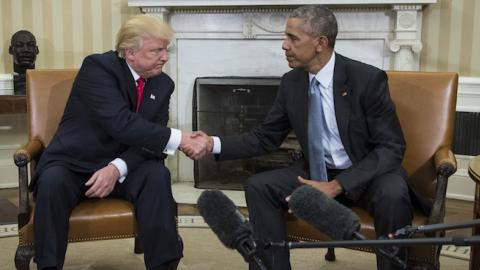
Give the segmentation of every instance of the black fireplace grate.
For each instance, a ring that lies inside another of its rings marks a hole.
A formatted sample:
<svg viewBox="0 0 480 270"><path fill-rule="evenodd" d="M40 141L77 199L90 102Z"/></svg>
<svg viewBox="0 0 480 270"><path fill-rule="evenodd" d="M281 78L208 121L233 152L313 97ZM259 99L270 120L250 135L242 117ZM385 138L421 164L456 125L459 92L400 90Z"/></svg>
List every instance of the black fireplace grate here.
<svg viewBox="0 0 480 270"><path fill-rule="evenodd" d="M261 121L270 109L275 98L280 81L280 77L203 77L196 79L193 100L193 130L202 130L209 134L223 136L240 134L250 130ZM272 169L287 166L291 160L291 156L287 149L282 149L264 156L246 159L216 162L212 155L194 163L194 180L196 188L241 190L245 181L253 174Z"/></svg>

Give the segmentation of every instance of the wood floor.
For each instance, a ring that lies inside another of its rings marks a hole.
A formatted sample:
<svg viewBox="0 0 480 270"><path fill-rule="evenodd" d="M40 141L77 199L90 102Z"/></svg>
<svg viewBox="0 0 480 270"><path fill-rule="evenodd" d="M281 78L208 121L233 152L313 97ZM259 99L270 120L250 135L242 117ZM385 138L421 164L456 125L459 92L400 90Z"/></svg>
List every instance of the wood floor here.
<svg viewBox="0 0 480 270"><path fill-rule="evenodd" d="M473 219L473 202L464 201L451 199L447 199L446 210L445 223L455 223L468 221ZM11 189L0 189L0 199L3 198L8 200L17 206L18 206L18 189L15 188ZM179 205L179 215L192 215L198 213L195 207L191 205ZM447 236L462 235L471 235L471 229L457 229L455 230L451 230L447 232Z"/></svg>

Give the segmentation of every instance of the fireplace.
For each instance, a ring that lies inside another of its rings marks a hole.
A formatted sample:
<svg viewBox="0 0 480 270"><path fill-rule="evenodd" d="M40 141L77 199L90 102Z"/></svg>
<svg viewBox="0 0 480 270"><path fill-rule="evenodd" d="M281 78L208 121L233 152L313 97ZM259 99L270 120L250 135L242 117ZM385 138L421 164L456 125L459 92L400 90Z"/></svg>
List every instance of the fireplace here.
<svg viewBox="0 0 480 270"><path fill-rule="evenodd" d="M269 110L275 98L280 81L280 77L202 77L196 79L195 83L193 101L193 130L201 130L213 135L236 135L249 131L262 120ZM292 133L278 150L268 155L246 159L216 162L213 156L209 156L194 163L194 179L195 187L199 188L240 190L243 186L244 181L253 174L272 169L288 166L292 160L292 156L297 148L294 137Z"/></svg>

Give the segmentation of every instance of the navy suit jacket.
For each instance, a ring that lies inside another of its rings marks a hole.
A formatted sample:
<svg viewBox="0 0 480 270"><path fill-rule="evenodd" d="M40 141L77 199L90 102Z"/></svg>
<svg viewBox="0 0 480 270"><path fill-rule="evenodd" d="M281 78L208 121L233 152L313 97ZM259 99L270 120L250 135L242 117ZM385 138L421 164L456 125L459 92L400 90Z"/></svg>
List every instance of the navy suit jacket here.
<svg viewBox="0 0 480 270"><path fill-rule="evenodd" d="M114 159L118 157L123 159L127 164L129 171L133 170L144 160L153 158L158 159L165 159L163 152L170 137L171 130L167 127L170 97L174 89L174 83L167 74L163 73L146 81L141 105L138 114L135 110L137 100L136 93L136 85L133 77L125 60L119 57L116 52L110 51L103 54L94 54L85 58L75 80L61 121L55 135L41 157L37 169L37 175L44 169L53 165L64 165L77 172L91 173L105 166Z"/></svg>
<svg viewBox="0 0 480 270"><path fill-rule="evenodd" d="M346 151L353 165L339 174L336 178L345 190L345 195L355 201L373 178L388 172L394 172L406 178L406 174L401 165L405 149L405 143L394 105L390 97L386 73L378 68L336 54L333 83L333 90L335 114L341 140ZM298 69L294 69L283 76L275 102L263 122L249 133L238 136L221 138L222 150L219 159L231 159L249 157L268 153L277 149L289 132L293 129L302 148L306 160L308 163L308 100L309 78L308 72Z"/></svg>

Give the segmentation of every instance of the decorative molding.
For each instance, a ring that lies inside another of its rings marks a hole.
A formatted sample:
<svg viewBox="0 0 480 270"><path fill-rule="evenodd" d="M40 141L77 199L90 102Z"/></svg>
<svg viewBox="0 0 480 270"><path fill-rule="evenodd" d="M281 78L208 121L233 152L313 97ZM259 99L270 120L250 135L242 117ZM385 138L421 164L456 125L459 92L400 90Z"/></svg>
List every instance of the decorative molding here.
<svg viewBox="0 0 480 270"><path fill-rule="evenodd" d="M473 180L469 177L468 172L468 167L469 163L473 156L459 155L455 155L457 162L457 172L449 178L449 182L448 184L446 197L449 198L470 201L474 201L475 191L475 184Z"/></svg>
<svg viewBox="0 0 480 270"><path fill-rule="evenodd" d="M456 111L469 112L480 112L480 77L459 77L459 83L457 97L457 102Z"/></svg>
<svg viewBox="0 0 480 270"><path fill-rule="evenodd" d="M418 53L422 50L423 45L422 44L419 40L395 40L391 42L389 47L391 51L396 53L398 52L405 47L407 47L413 51L413 52Z"/></svg>
<svg viewBox="0 0 480 270"><path fill-rule="evenodd" d="M164 7L141 7L141 11L144 13L168 13L169 9Z"/></svg>
<svg viewBox="0 0 480 270"><path fill-rule="evenodd" d="M142 7L141 9L143 13L149 14L153 15L157 17L161 20L165 22L169 21L168 20L168 16L170 12L170 10L169 8L161 7Z"/></svg>
<svg viewBox="0 0 480 270"><path fill-rule="evenodd" d="M176 8L172 10L172 13L177 14L201 14L208 13L212 14L219 13L265 13L288 13L292 12L293 8L273 7L247 7L249 8L241 7L219 7L213 6L215 7L188 8Z"/></svg>
<svg viewBox="0 0 480 270"><path fill-rule="evenodd" d="M422 5L420 4L413 5L405 4L397 4L393 6L393 10L397 10L395 11L402 10L413 10L417 11L422 9Z"/></svg>
<svg viewBox="0 0 480 270"><path fill-rule="evenodd" d="M253 13L245 13L243 16L243 33L246 39L254 39L261 35L269 35L279 37L283 36L284 26L288 18L288 12L273 12L265 14Z"/></svg>
<svg viewBox="0 0 480 270"><path fill-rule="evenodd" d="M217 6L291 6L319 4L319 0L211 0L207 1L199 0L128 0L128 6L157 6L180 7L194 7ZM330 5L380 5L384 6L389 5L422 5L436 3L438 0L323 0L321 4Z"/></svg>
<svg viewBox="0 0 480 270"><path fill-rule="evenodd" d="M389 49L396 54L395 55L394 70L403 70L410 71L419 69L419 54L423 47L421 40L422 5L406 5L394 5L392 9L396 14L396 23L394 31L395 39L390 42Z"/></svg>

